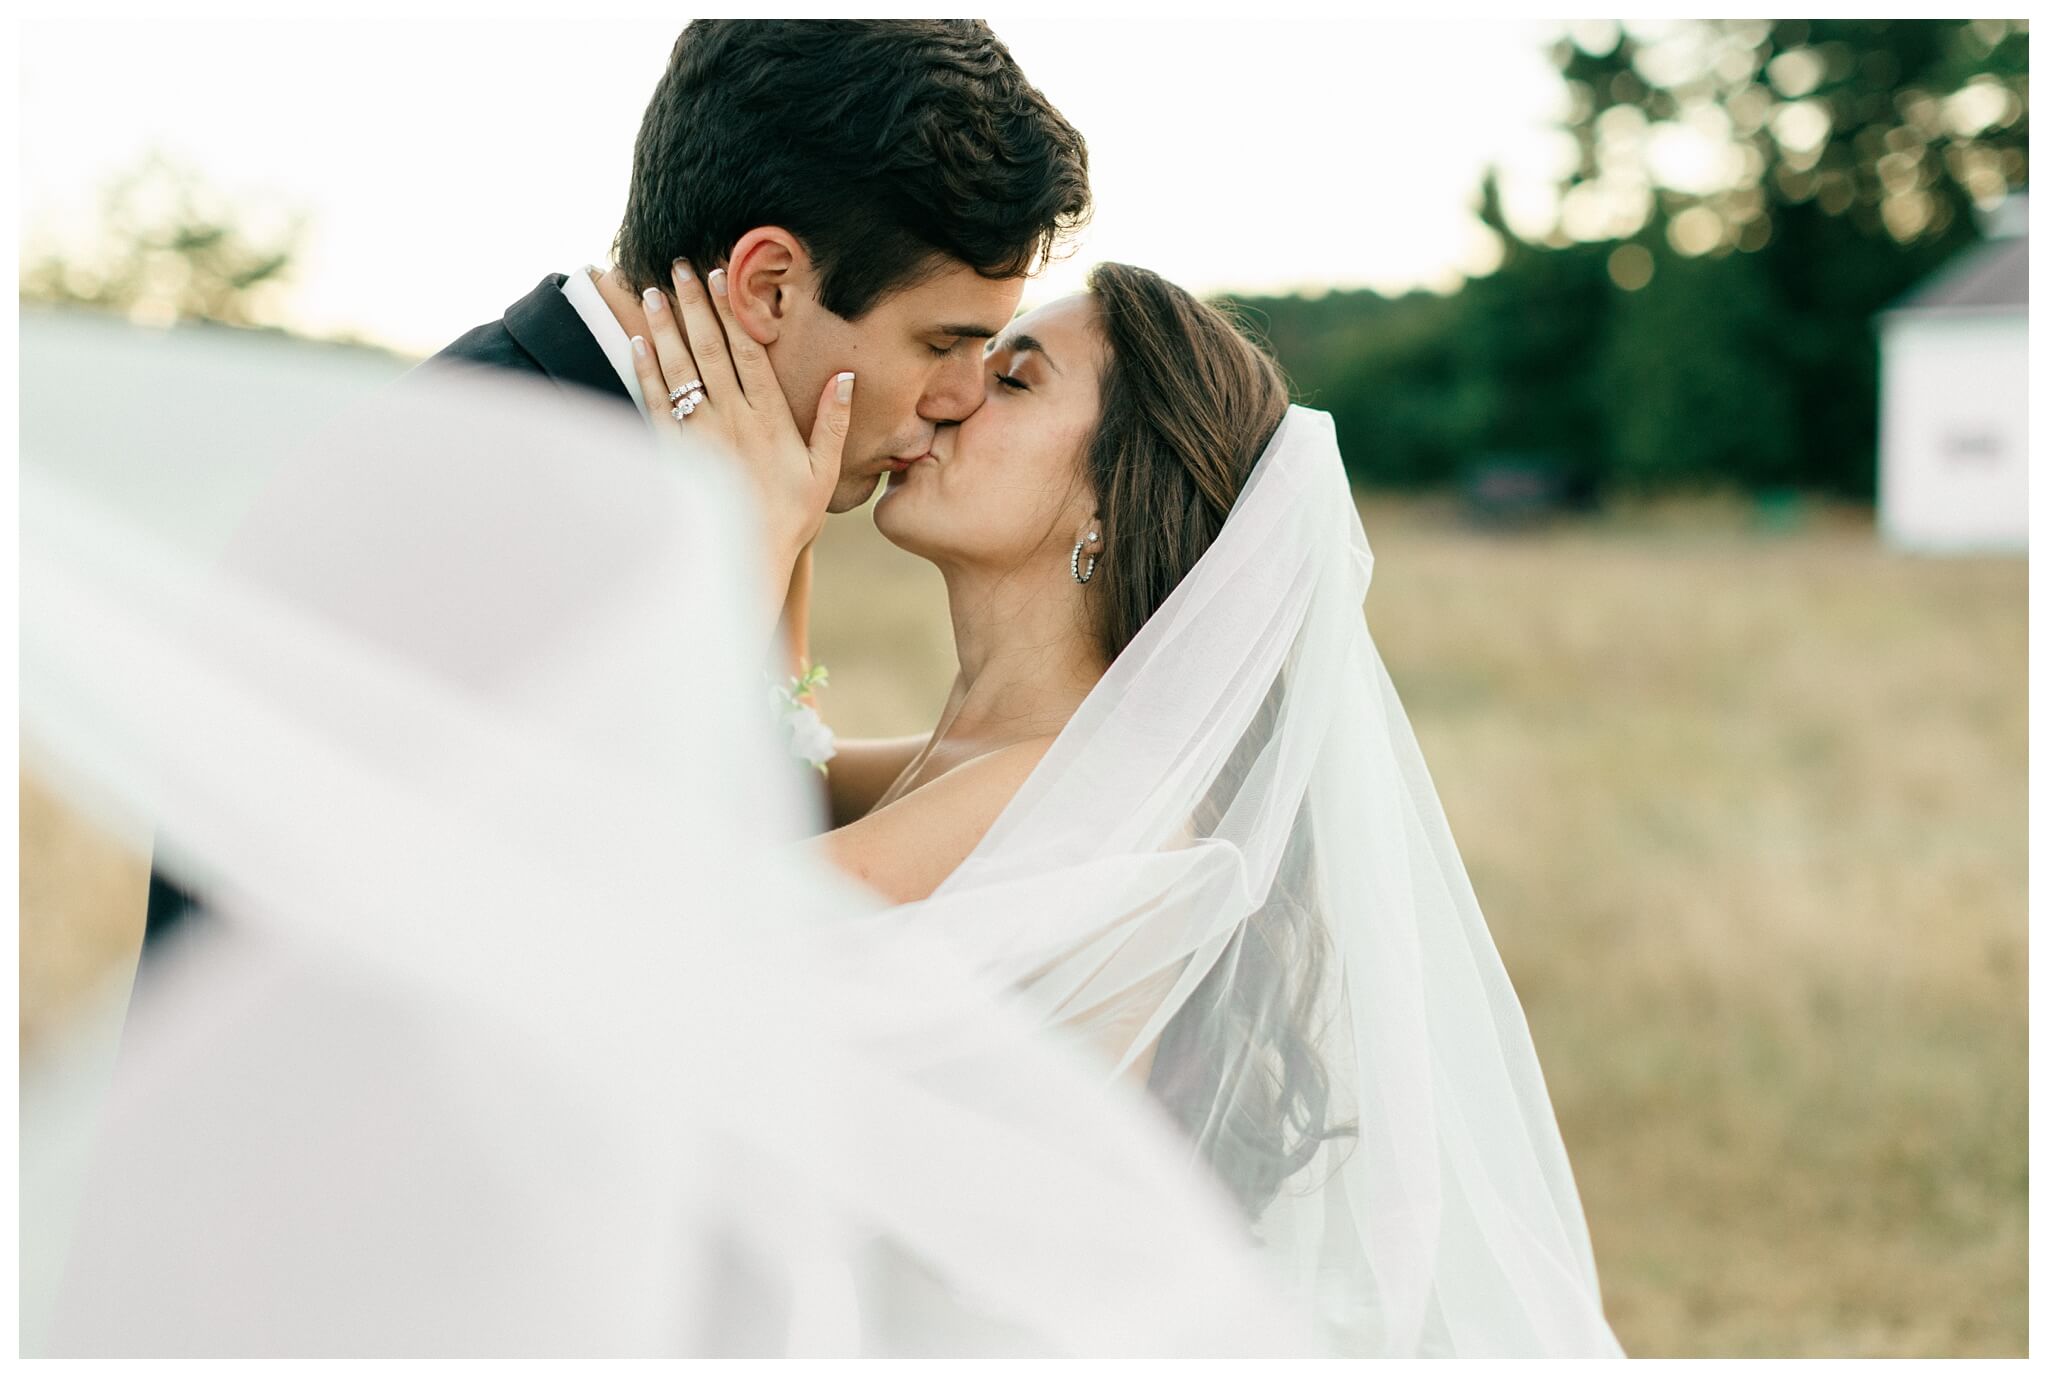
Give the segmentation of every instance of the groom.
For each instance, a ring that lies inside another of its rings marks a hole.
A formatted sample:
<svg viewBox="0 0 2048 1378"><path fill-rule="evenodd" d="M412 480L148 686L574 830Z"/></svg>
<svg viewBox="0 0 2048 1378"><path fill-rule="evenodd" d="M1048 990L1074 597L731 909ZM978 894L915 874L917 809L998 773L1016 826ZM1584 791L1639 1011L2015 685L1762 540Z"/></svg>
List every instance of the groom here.
<svg viewBox="0 0 2048 1378"><path fill-rule="evenodd" d="M419 367L415 377L470 365L519 370L642 408L629 341L649 333L641 293L671 288L671 263L684 257L701 272L723 265L736 317L767 352L801 433L809 434L827 377L856 370L859 382L830 512L860 507L893 460L925 454L940 423L964 420L984 397L980 346L1014 316L1026 275L1089 211L1085 142L1020 72L1008 50L980 20L696 21L683 30L643 117L612 268L549 274L498 319L470 330ZM191 906L189 898L152 871L144 943L160 938Z"/></svg>

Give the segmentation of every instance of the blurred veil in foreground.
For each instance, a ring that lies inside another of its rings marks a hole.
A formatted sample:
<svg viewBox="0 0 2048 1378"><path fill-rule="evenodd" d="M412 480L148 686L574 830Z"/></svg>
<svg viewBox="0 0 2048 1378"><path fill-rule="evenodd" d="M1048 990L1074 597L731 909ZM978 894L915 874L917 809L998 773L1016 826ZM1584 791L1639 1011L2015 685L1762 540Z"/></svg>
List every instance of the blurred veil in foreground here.
<svg viewBox="0 0 2048 1378"><path fill-rule="evenodd" d="M74 1211L50 1211L22 1246L53 1284L36 1352L103 1355L1611 1354L1583 1219L1532 1049L1390 684L1357 612L1371 564L1323 416L1294 409L1212 550L1114 668L977 851L928 902L886 910L790 845L819 823L801 771L775 749L760 686L748 509L717 455L660 453L631 412L493 375L376 385L329 361L255 344L23 313L22 704L25 760L202 897L208 912L146 961ZM55 1128L23 1105L23 1197L62 1196ZM1149 1096L1110 1072L1152 1058Z"/></svg>

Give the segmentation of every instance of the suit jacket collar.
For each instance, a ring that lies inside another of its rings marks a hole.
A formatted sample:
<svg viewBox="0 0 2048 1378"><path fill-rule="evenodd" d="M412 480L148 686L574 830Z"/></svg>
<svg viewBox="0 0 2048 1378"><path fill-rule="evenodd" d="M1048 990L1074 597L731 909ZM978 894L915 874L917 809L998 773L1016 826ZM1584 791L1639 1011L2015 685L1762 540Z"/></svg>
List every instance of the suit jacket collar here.
<svg viewBox="0 0 2048 1378"><path fill-rule="evenodd" d="M536 360L547 375L559 382L575 383L615 397L629 404L633 402L607 357L561 289L565 274L549 274L529 293L505 309L503 321L516 343Z"/></svg>

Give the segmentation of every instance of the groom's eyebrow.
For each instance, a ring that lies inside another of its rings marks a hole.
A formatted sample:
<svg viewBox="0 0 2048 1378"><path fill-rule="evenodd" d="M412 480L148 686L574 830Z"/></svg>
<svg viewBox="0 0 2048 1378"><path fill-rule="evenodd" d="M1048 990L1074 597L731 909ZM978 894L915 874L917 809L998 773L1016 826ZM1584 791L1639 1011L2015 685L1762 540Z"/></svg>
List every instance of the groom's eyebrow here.
<svg viewBox="0 0 2048 1378"><path fill-rule="evenodd" d="M935 334L970 339L989 339L998 334L997 330L981 324L951 324L935 327Z"/></svg>

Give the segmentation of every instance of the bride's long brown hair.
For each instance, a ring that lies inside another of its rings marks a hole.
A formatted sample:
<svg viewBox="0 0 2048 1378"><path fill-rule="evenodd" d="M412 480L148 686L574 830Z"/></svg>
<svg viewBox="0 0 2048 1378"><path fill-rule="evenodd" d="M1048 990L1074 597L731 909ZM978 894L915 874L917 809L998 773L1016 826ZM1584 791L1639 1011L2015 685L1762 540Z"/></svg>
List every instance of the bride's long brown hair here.
<svg viewBox="0 0 2048 1378"><path fill-rule="evenodd" d="M1104 658L1114 660L1216 539L1247 478L1287 413L1289 389L1280 369L1224 312L1145 269L1111 263L1095 267L1088 281L1108 355L1101 386L1102 412L1084 463L1096 497L1103 549L1085 599ZM1225 952L1162 1033L1148 1084L1255 1220L1289 1179L1311 1161L1325 1141L1354 1134L1354 1126L1331 1124L1332 1081L1314 1047L1329 941L1317 896L1274 892L1237 932ZM1278 685L1192 820L1201 835L1210 833L1271 731ZM1282 874L1313 875L1306 858L1294 856ZM1291 849L1314 844L1299 825Z"/></svg>

